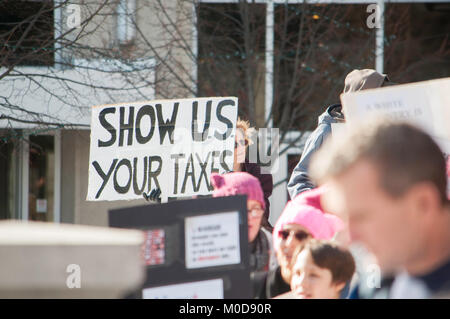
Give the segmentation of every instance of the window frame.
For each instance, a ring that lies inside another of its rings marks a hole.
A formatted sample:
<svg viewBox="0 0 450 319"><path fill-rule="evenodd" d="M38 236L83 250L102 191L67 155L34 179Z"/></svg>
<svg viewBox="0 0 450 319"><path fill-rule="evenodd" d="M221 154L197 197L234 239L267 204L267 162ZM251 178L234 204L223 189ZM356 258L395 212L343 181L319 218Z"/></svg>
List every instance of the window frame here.
<svg viewBox="0 0 450 319"><path fill-rule="evenodd" d="M20 199L19 211L15 213L19 220L29 221L29 212L28 208L29 202L29 137L33 132L29 129L22 130L23 136L23 140L20 141L20 156L19 160L20 162L19 179L21 182L21 187L18 195ZM54 210L53 215L53 220L48 222L61 223L61 130L52 130L54 131L42 132L34 135L49 135L54 137L54 151L55 155L54 170L54 191L53 206Z"/></svg>

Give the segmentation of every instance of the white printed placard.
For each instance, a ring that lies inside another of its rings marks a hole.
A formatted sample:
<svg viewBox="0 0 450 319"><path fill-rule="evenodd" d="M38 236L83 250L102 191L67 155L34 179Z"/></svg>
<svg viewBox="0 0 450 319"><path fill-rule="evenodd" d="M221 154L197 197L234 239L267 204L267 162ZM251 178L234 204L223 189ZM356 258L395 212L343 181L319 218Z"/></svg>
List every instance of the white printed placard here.
<svg viewBox="0 0 450 319"><path fill-rule="evenodd" d="M418 126L432 136L444 152L450 153L450 93L450 78L441 79L379 88L343 94L341 94L341 101L343 105L346 121L350 125L363 122L376 116L383 116L395 120L406 121Z"/></svg>
<svg viewBox="0 0 450 319"><path fill-rule="evenodd" d="M45 199L37 199L36 202L36 212L39 213L46 213L47 211L47 200Z"/></svg>
<svg viewBox="0 0 450 319"><path fill-rule="evenodd" d="M142 290L143 299L224 299L223 290L223 279L214 279L210 280L170 285L148 288Z"/></svg>
<svg viewBox="0 0 450 319"><path fill-rule="evenodd" d="M185 263L187 269L191 269L227 265L240 263L239 218L239 212L228 212L222 213L189 217L185 219Z"/></svg>
<svg viewBox="0 0 450 319"><path fill-rule="evenodd" d="M331 123L332 139L334 140L339 139L345 134L347 127L345 123Z"/></svg>
<svg viewBox="0 0 450 319"><path fill-rule="evenodd" d="M164 202L170 197L189 197L195 195L208 195L214 190L210 182L211 172L223 173L233 169L235 136L238 102L237 97L209 97L201 98L147 101L96 106L92 107L88 190L87 201L142 199L142 192L147 193L157 187L161 189L161 197Z"/></svg>

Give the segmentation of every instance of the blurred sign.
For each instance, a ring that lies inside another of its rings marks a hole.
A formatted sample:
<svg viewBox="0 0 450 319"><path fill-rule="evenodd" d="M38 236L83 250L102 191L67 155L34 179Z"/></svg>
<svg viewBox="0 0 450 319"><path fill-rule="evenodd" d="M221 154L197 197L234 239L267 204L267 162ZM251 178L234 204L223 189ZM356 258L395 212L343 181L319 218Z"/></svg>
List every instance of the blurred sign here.
<svg viewBox="0 0 450 319"><path fill-rule="evenodd" d="M363 122L376 116L383 116L390 119L411 122L424 130L433 137L445 153L450 153L450 77L441 79L379 88L344 94L341 94L341 100L346 118L346 122L350 125Z"/></svg>
<svg viewBox="0 0 450 319"><path fill-rule="evenodd" d="M165 233L164 229L158 229L154 230L144 231L144 239L145 237L143 248L143 258L145 262L145 265L155 265L164 264L165 260Z"/></svg>
<svg viewBox="0 0 450 319"><path fill-rule="evenodd" d="M191 217L185 218L186 267L188 269L231 264L240 264L239 235L239 216L238 212L224 213Z"/></svg>
<svg viewBox="0 0 450 319"><path fill-rule="evenodd" d="M251 283L250 278L246 195L212 198L203 198L173 201L163 204L154 204L109 210L109 226L114 227L141 229L144 233L146 238L142 247L143 257L147 271L147 277L141 293L134 297L156 298L251 298Z"/></svg>
<svg viewBox="0 0 450 319"><path fill-rule="evenodd" d="M46 213L47 211L47 200L45 199L36 199L36 212L39 213Z"/></svg>

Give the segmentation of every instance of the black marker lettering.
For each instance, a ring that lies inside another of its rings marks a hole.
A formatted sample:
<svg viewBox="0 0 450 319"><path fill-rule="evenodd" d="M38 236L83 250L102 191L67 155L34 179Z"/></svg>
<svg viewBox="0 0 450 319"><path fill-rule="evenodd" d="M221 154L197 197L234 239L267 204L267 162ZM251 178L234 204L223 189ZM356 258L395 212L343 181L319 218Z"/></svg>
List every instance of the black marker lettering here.
<svg viewBox="0 0 450 319"><path fill-rule="evenodd" d="M225 117L221 114L222 110L222 108L229 105L231 106L235 106L235 104L233 100L226 100L220 101L216 111L216 115L219 121L220 121L227 125L227 129L225 133L221 134L216 131L215 132L214 134L217 139L223 141L227 139L231 133L233 127L233 123L229 119Z"/></svg>
<svg viewBox="0 0 450 319"><path fill-rule="evenodd" d="M212 102L211 100L207 101L206 114L205 122L202 134L198 132L198 102L196 101L193 102L192 119L192 124L191 128L193 141L201 141L203 142L207 138L211 120L211 108Z"/></svg>
<svg viewBox="0 0 450 319"><path fill-rule="evenodd" d="M128 123L125 123L125 107L121 107L120 110L120 121L119 142L119 146L123 146L124 132L125 130L128 131L128 139L127 144L128 146L132 145L133 137L134 114L134 107L129 107L129 114Z"/></svg>
<svg viewBox="0 0 450 319"><path fill-rule="evenodd" d="M224 171L231 171L229 167L228 166L225 161L225 157L229 155L230 157L232 156L232 152L228 150L224 151L223 151L221 155L221 159L220 162L221 166L226 170Z"/></svg>
<svg viewBox="0 0 450 319"><path fill-rule="evenodd" d="M155 126L155 113L153 107L150 105L143 105L139 110L136 117L135 130L136 135L136 139L138 143L143 144L147 143L152 137L154 132ZM147 136L142 136L141 129L140 130L141 124L141 120L143 116L149 115L150 125L150 130Z"/></svg>
<svg viewBox="0 0 450 319"><path fill-rule="evenodd" d="M168 133L170 143L173 144L174 143L173 136L174 128L175 128L178 109L179 104L180 103L176 102L174 104L174 108L172 114L172 116L170 120L164 121L162 111L162 105L160 104L156 104L157 115L160 135L160 143L162 146L166 133Z"/></svg>
<svg viewBox="0 0 450 319"><path fill-rule="evenodd" d="M114 188L119 194L123 194L127 193L130 187L132 178L132 167L130 161L127 159L122 159L115 168L113 182L114 180ZM118 184L117 177L117 173L121 166L122 166L124 165L128 168L129 174L128 182L125 186L121 186Z"/></svg>
<svg viewBox="0 0 450 319"><path fill-rule="evenodd" d="M174 194L177 194L178 186L178 178L179 166L178 159L180 158L184 158L185 156L185 154L172 154L171 157L173 159L175 159L174 172L175 172L174 183Z"/></svg>
<svg viewBox="0 0 450 319"><path fill-rule="evenodd" d="M151 180L153 179L155 184L155 188L157 188L161 189L160 185L157 178L160 174L162 170L162 160L160 156L149 156L148 158L149 162L148 181L148 193L152 188ZM152 166L153 162L158 162L159 165L155 171L152 170Z"/></svg>
<svg viewBox="0 0 450 319"><path fill-rule="evenodd" d="M111 107L108 108L106 108L101 111L100 110L99 118L100 124L110 133L111 137L108 141L98 141L98 147L106 147L110 146L114 144L116 139L116 130L106 119L106 115L109 114L114 114L117 108Z"/></svg>
<svg viewBox="0 0 450 319"><path fill-rule="evenodd" d="M181 192L183 195L185 192L187 179L189 175L191 177L192 187L194 191L196 191L195 182L195 175L193 159L193 155L191 154L187 163L185 171L185 175L182 187ZM188 171L190 166L192 167L191 171L189 173Z"/></svg>
<svg viewBox="0 0 450 319"><path fill-rule="evenodd" d="M213 151L212 154L212 158L211 173L218 173L219 171L219 169L217 168L215 168L215 158L220 156L220 151Z"/></svg>
<svg viewBox="0 0 450 319"><path fill-rule="evenodd" d="M119 159L114 159L108 171L109 172L105 174L103 170L101 168L97 161L95 161L92 163L97 172L102 179L102 184L95 197L96 199L99 198L100 195L107 183L115 167L118 160Z"/></svg>
<svg viewBox="0 0 450 319"><path fill-rule="evenodd" d="M143 180L141 188L138 187L137 180L137 162L138 158L136 156L133 160L133 186L134 192L137 196L138 195L142 194L143 191L146 183L147 181L147 169L148 165L147 161L145 157L143 159L144 167Z"/></svg>
<svg viewBox="0 0 450 319"><path fill-rule="evenodd" d="M205 162L202 162L201 159L197 153L196 155L197 159L199 162L201 169L201 171L197 186L194 190L194 191L198 191L200 188L201 183L202 179L202 176L204 176L208 190L212 190L210 184L208 180L208 176L206 172L206 168L208 164L208 162L211 152L208 152Z"/></svg>

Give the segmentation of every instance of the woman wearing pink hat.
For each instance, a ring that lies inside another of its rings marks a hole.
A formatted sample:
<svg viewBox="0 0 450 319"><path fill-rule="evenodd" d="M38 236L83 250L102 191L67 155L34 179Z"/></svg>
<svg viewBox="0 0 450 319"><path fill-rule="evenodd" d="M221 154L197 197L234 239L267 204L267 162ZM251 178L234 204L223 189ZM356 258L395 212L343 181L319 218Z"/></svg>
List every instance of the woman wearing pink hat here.
<svg viewBox="0 0 450 319"><path fill-rule="evenodd" d="M276 267L276 258L274 254L272 242L272 234L260 226L261 224L265 209L265 204L264 195L259 180L255 177L245 172L232 172L220 175L218 174L211 174L211 182L214 188L213 197L240 195L247 195L247 207L248 213L247 217L248 225L248 236L250 256L250 269L252 272L257 271L261 271L265 272Z"/></svg>
<svg viewBox="0 0 450 319"><path fill-rule="evenodd" d="M335 215L324 213L320 206L320 196L323 192L319 189L313 189L302 193L287 204L282 214L275 225L273 233L273 242L279 266L275 269L267 274L254 277L254 283L255 297L264 299L271 298L284 293L290 291L290 283L292 275L292 258L299 245L304 245L311 238L329 240L333 239L337 232L344 228L343 222Z"/></svg>

